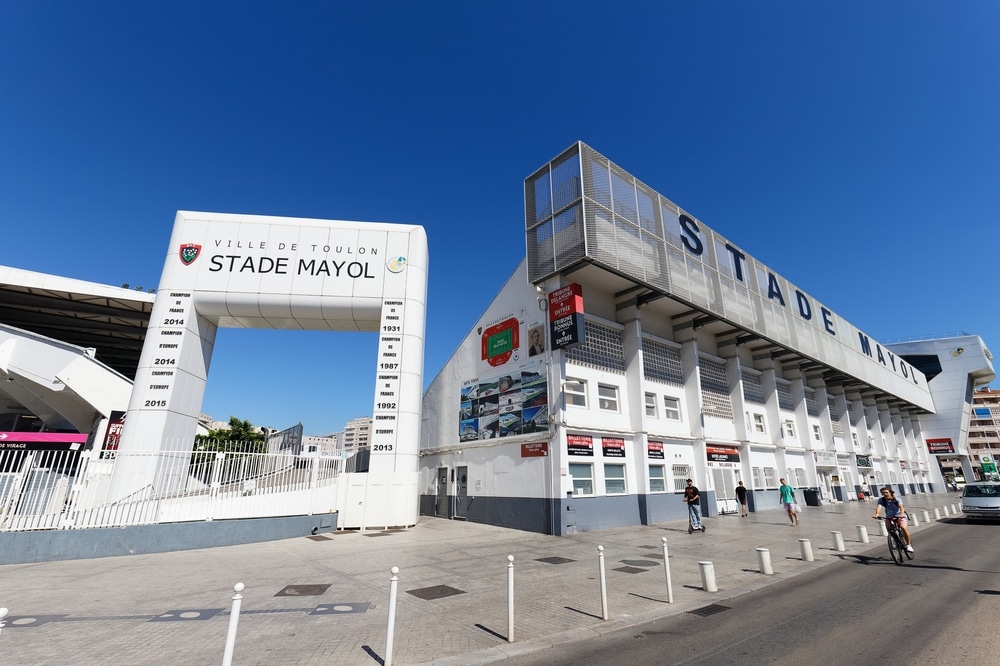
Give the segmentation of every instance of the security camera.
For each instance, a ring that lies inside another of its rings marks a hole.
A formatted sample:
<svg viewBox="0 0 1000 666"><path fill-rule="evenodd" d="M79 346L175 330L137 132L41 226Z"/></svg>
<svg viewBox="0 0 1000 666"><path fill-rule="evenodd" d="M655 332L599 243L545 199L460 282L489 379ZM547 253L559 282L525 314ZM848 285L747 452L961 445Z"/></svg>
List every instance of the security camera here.
<svg viewBox="0 0 1000 666"><path fill-rule="evenodd" d="M544 287L540 285L536 285L535 289L537 293L541 294L545 294L546 293Z"/></svg>

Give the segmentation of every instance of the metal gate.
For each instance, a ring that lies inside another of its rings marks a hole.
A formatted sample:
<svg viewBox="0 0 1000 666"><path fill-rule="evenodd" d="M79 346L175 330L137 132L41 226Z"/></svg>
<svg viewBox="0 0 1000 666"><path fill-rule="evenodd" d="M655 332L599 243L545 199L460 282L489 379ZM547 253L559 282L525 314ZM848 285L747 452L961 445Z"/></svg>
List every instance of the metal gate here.
<svg viewBox="0 0 1000 666"><path fill-rule="evenodd" d="M712 469L712 476L716 494L717 510L720 515L739 512L739 504L736 498L735 491L736 482L734 470L728 469Z"/></svg>

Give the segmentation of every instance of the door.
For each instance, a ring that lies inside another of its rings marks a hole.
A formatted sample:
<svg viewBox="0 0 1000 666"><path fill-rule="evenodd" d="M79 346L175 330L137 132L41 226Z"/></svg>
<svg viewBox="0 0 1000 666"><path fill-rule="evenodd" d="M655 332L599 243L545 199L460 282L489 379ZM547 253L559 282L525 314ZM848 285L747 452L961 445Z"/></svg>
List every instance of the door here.
<svg viewBox="0 0 1000 666"><path fill-rule="evenodd" d="M716 501L718 514L739 513L739 505L736 499L735 490L736 482L734 469L712 469L712 476L716 494Z"/></svg>
<svg viewBox="0 0 1000 666"><path fill-rule="evenodd" d="M468 488L467 467L463 466L456 468L456 495L457 493L455 518L467 518L468 501L467 486Z"/></svg>
<svg viewBox="0 0 1000 666"><path fill-rule="evenodd" d="M435 509L435 516L450 517L448 513L448 468L439 468L437 472L437 491Z"/></svg>

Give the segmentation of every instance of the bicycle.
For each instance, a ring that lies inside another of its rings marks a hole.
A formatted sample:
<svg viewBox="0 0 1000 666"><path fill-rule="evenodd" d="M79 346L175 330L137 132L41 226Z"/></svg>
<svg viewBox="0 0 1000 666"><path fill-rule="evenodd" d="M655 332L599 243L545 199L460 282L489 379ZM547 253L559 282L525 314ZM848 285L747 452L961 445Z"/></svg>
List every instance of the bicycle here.
<svg viewBox="0 0 1000 666"><path fill-rule="evenodd" d="M885 519L888 524L887 528L888 532L887 541L891 557L897 566L902 566L904 554L907 559L912 560L914 554L906 549L906 540L901 531L899 523L899 516ZM884 520L881 517L875 520Z"/></svg>

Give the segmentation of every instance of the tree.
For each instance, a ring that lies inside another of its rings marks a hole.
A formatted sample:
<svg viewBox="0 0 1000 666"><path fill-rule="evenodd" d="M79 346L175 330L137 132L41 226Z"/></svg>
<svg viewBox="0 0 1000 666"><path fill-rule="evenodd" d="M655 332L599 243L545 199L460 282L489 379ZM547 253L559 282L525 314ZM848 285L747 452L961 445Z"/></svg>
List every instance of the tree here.
<svg viewBox="0 0 1000 666"><path fill-rule="evenodd" d="M248 420L242 420L235 416L230 416L228 429L209 430L208 436L197 436L195 442L195 449L202 451L242 452L257 453L262 453L266 451L266 437Z"/></svg>

